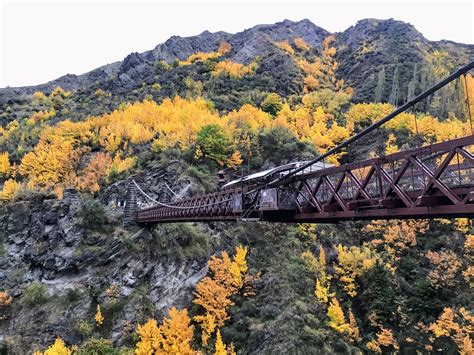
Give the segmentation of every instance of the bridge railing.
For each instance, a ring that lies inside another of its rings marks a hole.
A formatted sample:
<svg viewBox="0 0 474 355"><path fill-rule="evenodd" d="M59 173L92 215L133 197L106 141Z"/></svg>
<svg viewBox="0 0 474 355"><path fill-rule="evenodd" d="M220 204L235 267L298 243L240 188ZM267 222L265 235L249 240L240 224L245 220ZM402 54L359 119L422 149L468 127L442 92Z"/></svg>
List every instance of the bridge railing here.
<svg viewBox="0 0 474 355"><path fill-rule="evenodd" d="M474 158L471 153L474 149L474 135L453 140L354 163L337 166L302 175L295 175L286 187L296 191L296 200L299 211L311 209L321 212L329 212L344 211L367 208L405 207L409 208L434 205L442 203L455 206L469 202L466 198L474 181Z"/></svg>

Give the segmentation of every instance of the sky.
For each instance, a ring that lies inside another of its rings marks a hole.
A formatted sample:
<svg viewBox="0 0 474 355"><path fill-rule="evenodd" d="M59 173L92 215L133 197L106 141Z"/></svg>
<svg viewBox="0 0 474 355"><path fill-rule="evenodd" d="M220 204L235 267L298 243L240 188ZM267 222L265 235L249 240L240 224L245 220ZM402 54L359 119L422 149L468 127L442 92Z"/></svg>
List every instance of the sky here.
<svg viewBox="0 0 474 355"><path fill-rule="evenodd" d="M287 18L295 21L307 18L317 25L331 32L343 31L363 18L394 19L411 23L430 40L446 39L458 42L472 44L474 39L474 2L470 0L435 1L423 0L403 0L395 2L386 0L364 2L353 0L298 0L294 1L248 0L235 1L215 0L204 2L196 0L177 0L170 2L155 0L96 1L90 0L0 0L0 87L34 85L47 82L69 73L82 74L102 65L121 60L130 52L142 52L153 48L173 35L186 36L199 34L205 30L235 33L258 24L279 22Z"/></svg>

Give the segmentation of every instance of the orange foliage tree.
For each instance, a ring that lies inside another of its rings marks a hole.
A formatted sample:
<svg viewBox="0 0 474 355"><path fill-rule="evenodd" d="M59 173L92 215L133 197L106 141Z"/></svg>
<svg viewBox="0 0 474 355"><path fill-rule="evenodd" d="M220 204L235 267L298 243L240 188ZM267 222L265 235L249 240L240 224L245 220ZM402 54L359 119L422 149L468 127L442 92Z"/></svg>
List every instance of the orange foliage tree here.
<svg viewBox="0 0 474 355"><path fill-rule="evenodd" d="M464 308L460 308L458 313L453 308L445 307L438 320L431 324L430 323L429 330L433 333L436 338L445 337L452 339L457 346L460 354L464 354L466 355L474 353L474 346L471 337L474 327L474 317Z"/></svg>
<svg viewBox="0 0 474 355"><path fill-rule="evenodd" d="M449 250L442 250L438 252L429 251L426 253L426 257L430 262L433 268L428 274L428 278L433 287L437 289L447 287L451 287L455 285L455 280L456 276L462 265L462 264L457 255L453 252Z"/></svg>

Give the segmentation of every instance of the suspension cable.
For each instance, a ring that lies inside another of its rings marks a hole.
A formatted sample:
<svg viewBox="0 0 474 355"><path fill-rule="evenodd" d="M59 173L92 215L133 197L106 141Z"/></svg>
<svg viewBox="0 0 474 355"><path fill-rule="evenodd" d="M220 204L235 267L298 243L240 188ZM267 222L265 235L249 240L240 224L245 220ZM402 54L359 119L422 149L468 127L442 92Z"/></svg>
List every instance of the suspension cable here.
<svg viewBox="0 0 474 355"><path fill-rule="evenodd" d="M151 197L139 187L135 180L132 180L135 186L139 191L141 193L147 198L151 201L161 206L169 208L178 209L188 209L197 208L208 207L212 206L217 205L231 201L233 198L228 199L216 202L210 204L195 206L185 206L187 207L181 206L176 206L164 203L156 200Z"/></svg>
<svg viewBox="0 0 474 355"><path fill-rule="evenodd" d="M470 104L469 95L469 91L467 81L467 76L465 72L463 75L464 78L465 88L466 97L465 102L467 106L467 109L469 117L470 122L471 134L473 134L473 126L471 109Z"/></svg>

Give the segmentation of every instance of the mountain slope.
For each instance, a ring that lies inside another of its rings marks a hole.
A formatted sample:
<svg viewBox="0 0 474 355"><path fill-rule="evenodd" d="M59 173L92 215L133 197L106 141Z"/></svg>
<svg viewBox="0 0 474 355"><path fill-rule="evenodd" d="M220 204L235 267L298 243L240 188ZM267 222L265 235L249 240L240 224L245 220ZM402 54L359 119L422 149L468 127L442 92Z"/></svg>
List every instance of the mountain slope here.
<svg viewBox="0 0 474 355"><path fill-rule="evenodd" d="M229 42L232 46L232 51L225 57L235 62L247 64L259 57L265 58L275 53L274 42L287 40L291 42L295 38L300 37L317 51L321 50L321 43L330 33L307 20L296 22L286 20L272 25L259 25L236 34L221 32L211 33L206 31L197 36L185 37L174 36L151 50L143 53L132 53L122 61L106 65L81 75L69 74L45 84L28 87L0 89L0 104L22 100L25 94L31 94L36 91L50 92L58 85L67 90L84 90L93 86L107 86L113 91L124 87L128 90L139 87L143 81L150 81L156 73L152 70L155 62L163 60L171 64L175 59L184 60L195 52L210 52L216 49L221 41ZM397 64L400 68L401 78L410 78L415 62L421 67L426 64L428 56L436 51L447 51L452 57L453 67L474 59L474 46L444 41L438 42L428 41L412 26L401 21L366 19L340 33L336 33L337 59L340 63L336 74L354 88L356 100L370 100L373 94L375 78L382 66L387 66L387 73L389 77ZM406 83L402 83L401 91L406 91Z"/></svg>
<svg viewBox="0 0 474 355"><path fill-rule="evenodd" d="M341 33L331 34L307 20L256 26L236 34L206 32L189 38L173 37L146 53L131 53L122 61L106 65L83 75L69 75L39 87L0 89L0 354L22 354L46 350L59 336L69 347L78 346L78 354L132 354L139 345L139 328L151 318L162 324L173 306L183 311L179 326L193 350L212 354L217 346L217 322L224 343L241 354L305 353L389 353L472 352L472 291L474 276L474 229L468 220L351 221L333 225L261 223L257 222L187 223L134 226L125 218L133 212L134 181L147 193L135 196L139 208L149 206L150 199L166 203L221 188L215 173L225 169L226 181L285 163L311 160L390 112L398 105L472 58L473 46L446 42L429 42L410 25L398 21L367 19ZM464 103L465 91L458 79L409 113L403 114L328 160L332 164L355 161L470 134L469 116ZM469 95L474 98L474 78L467 76ZM204 345L207 331L211 341Z"/></svg>

